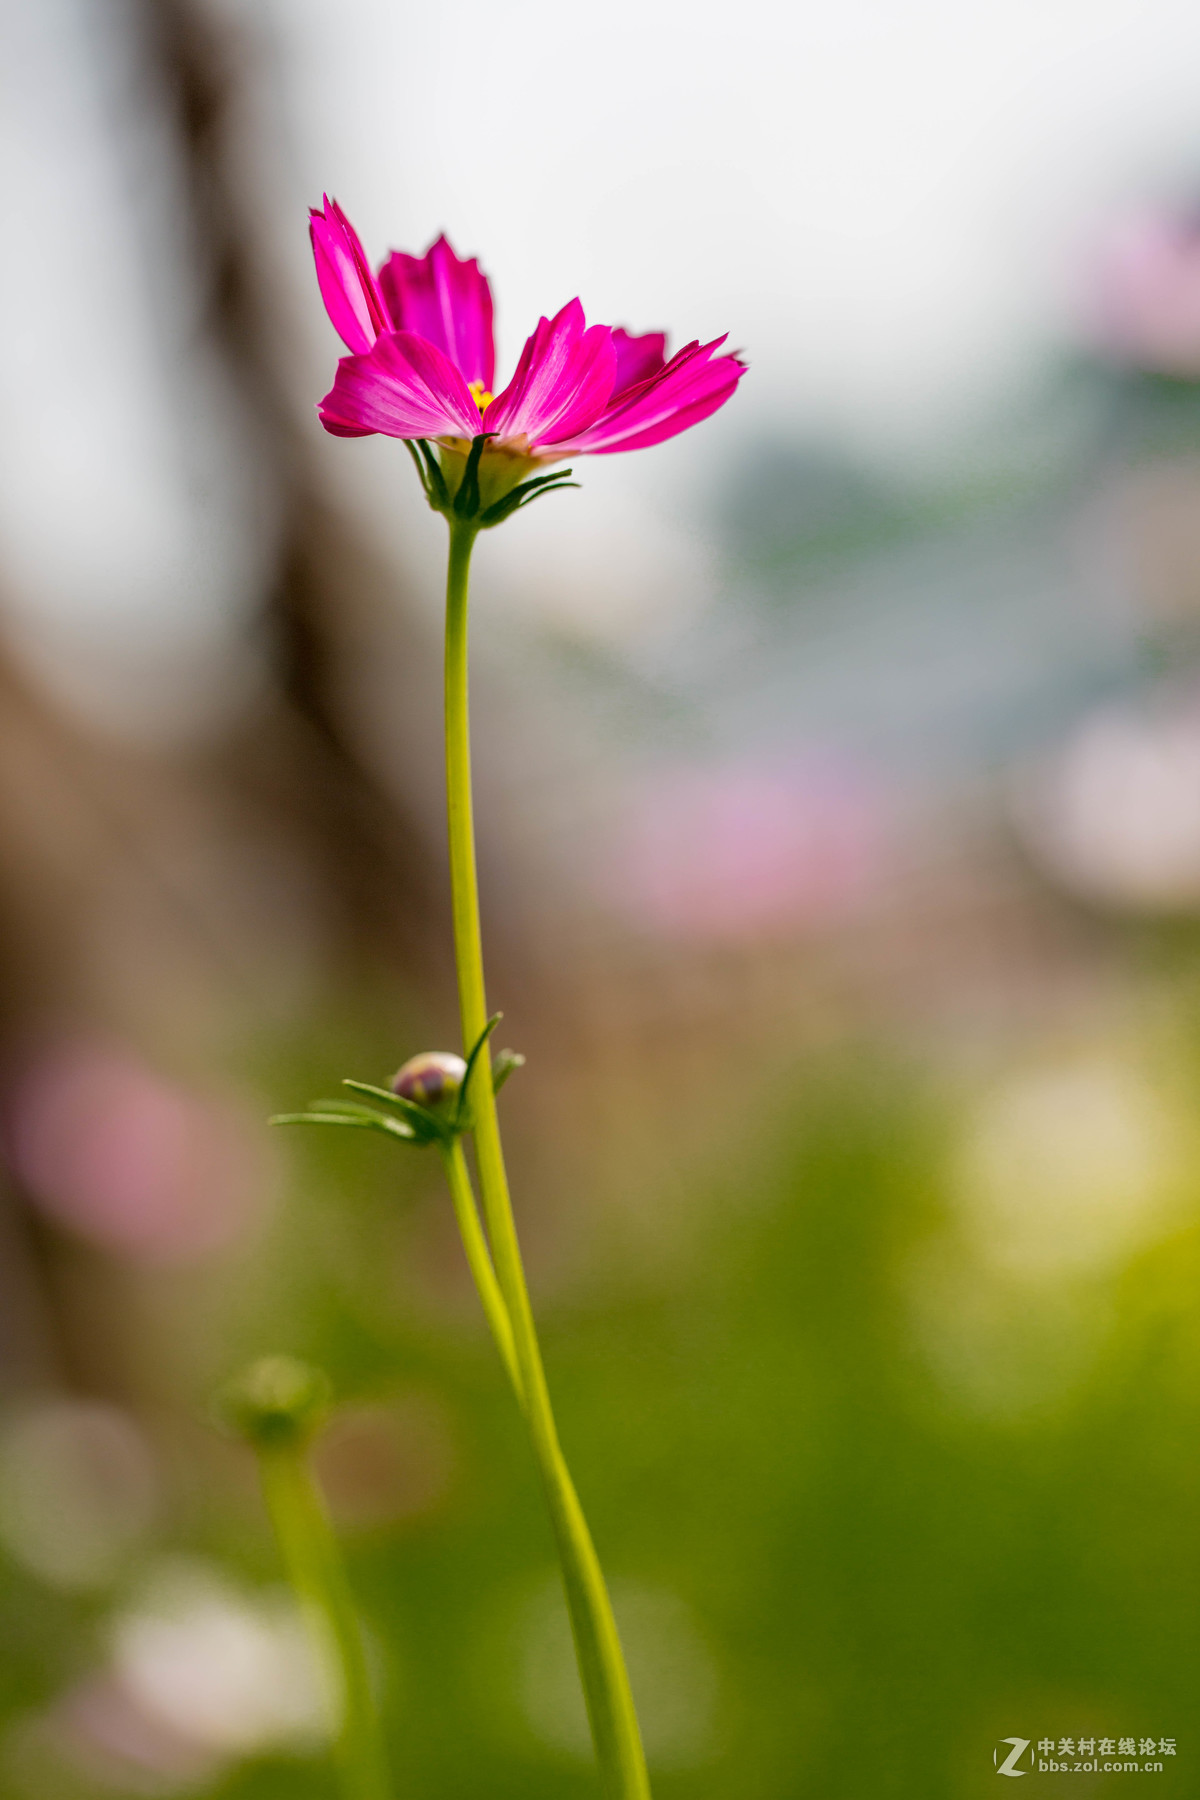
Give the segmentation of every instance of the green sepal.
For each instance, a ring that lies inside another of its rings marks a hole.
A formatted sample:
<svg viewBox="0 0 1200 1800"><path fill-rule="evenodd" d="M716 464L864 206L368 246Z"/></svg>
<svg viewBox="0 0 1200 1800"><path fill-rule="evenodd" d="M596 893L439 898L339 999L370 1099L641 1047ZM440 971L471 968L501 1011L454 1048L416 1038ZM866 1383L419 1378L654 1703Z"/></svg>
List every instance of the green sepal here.
<svg viewBox="0 0 1200 1800"><path fill-rule="evenodd" d="M499 524L543 494L581 485L567 479L572 473L571 469L559 470L525 481L481 511L480 465L485 449L496 433L482 433L473 437L458 489L451 498L443 469L427 439L402 440L414 464L428 505L448 518L474 521L478 529L489 529Z"/></svg>
<svg viewBox="0 0 1200 1800"><path fill-rule="evenodd" d="M546 493L569 487L578 488L581 484L566 479L574 472L570 468L531 479L522 483L482 512L478 517L481 528L488 529L503 522L515 512Z"/></svg>
<svg viewBox="0 0 1200 1800"><path fill-rule="evenodd" d="M417 439L415 443L425 466L426 473L425 482L427 496L430 506L435 510L448 514L451 507L450 495L440 463L425 439Z"/></svg>
<svg viewBox="0 0 1200 1800"><path fill-rule="evenodd" d="M504 1084L516 1069L524 1066L526 1059L524 1055L507 1048L498 1052L492 1066L493 1093L498 1093Z"/></svg>
<svg viewBox="0 0 1200 1800"><path fill-rule="evenodd" d="M410 440L402 439L404 444L414 464L426 499L431 509L449 516L453 508L448 488L439 462L425 439Z"/></svg>
<svg viewBox="0 0 1200 1800"><path fill-rule="evenodd" d="M463 519L472 519L478 514L480 502L479 467L482 455L490 438L495 433L480 433L473 438L461 482L453 500L453 511L456 516Z"/></svg>
<svg viewBox="0 0 1200 1800"><path fill-rule="evenodd" d="M422 460L412 440L402 439L405 448L412 460L428 504L437 510L428 478L426 474Z"/></svg>

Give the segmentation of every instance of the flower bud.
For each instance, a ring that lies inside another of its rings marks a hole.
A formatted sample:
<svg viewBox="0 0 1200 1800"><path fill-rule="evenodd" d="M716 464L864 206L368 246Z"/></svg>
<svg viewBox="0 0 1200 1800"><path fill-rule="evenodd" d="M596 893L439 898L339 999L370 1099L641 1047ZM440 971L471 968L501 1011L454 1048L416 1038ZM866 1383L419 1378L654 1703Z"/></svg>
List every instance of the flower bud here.
<svg viewBox="0 0 1200 1800"><path fill-rule="evenodd" d="M446 1109L457 1101L466 1069L465 1061L455 1053L433 1051L419 1053L404 1063L391 1081L391 1089L398 1096L434 1111Z"/></svg>
<svg viewBox="0 0 1200 1800"><path fill-rule="evenodd" d="M287 1355L273 1355L259 1360L227 1387L218 1406L224 1420L258 1450L307 1443L319 1428L330 1406L331 1388L327 1376L317 1368Z"/></svg>

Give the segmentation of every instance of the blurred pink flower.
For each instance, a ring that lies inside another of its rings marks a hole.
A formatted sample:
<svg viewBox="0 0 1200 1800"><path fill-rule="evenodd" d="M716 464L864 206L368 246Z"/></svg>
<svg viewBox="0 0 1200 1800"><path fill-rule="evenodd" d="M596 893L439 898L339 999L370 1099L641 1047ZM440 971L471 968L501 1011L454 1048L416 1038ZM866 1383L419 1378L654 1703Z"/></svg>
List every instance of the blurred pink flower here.
<svg viewBox="0 0 1200 1800"><path fill-rule="evenodd" d="M1101 709L1084 720L1053 759L1022 779L1015 798L1018 823L1034 858L1054 877L1081 897L1133 911L1194 913L1200 905L1200 705L1194 701L1141 712L1118 708Z"/></svg>
<svg viewBox="0 0 1200 1800"><path fill-rule="evenodd" d="M82 1680L36 1725L46 1753L46 1773L62 1777L62 1765L93 1787L120 1794L156 1797L203 1788L221 1772L220 1760L207 1746L193 1742L139 1704L114 1674L106 1670Z"/></svg>
<svg viewBox="0 0 1200 1800"><path fill-rule="evenodd" d="M771 767L748 763L709 770L683 769L654 777L635 804L631 831L609 874L620 909L663 934L688 939L746 940L832 922L860 906L878 884L883 846L883 816L879 799L849 772L821 767Z"/></svg>
<svg viewBox="0 0 1200 1800"><path fill-rule="evenodd" d="M27 1720L16 1751L28 1779L21 1788L32 1795L106 1791L125 1797L195 1793L221 1780L236 1761L274 1751L291 1755L313 1753L326 1742L332 1720L331 1697L302 1619L291 1601L237 1589L203 1564L180 1560L156 1566L134 1602L109 1621L109 1663L68 1690L46 1712Z"/></svg>
<svg viewBox="0 0 1200 1800"><path fill-rule="evenodd" d="M120 1051L80 1041L58 1047L34 1061L18 1081L8 1107L8 1145L13 1168L41 1209L57 1222L105 1248L148 1264L187 1263L222 1249L261 1215L269 1184L266 1154L237 1113L224 1104L178 1088Z"/></svg>
<svg viewBox="0 0 1200 1800"><path fill-rule="evenodd" d="M543 462L581 453L605 454L655 445L701 421L726 402L746 369L733 354L714 355L726 339L690 343L666 361L664 334L635 335L601 325L587 326L580 300L570 300L551 320L543 317L526 343L509 385L495 397L491 289L475 260L459 260L443 235L422 258L395 252L374 276L357 235L339 206L327 199L311 214L310 230L320 289L331 321L352 354L341 359L333 387L318 408L323 425L336 436L358 436L376 432L399 438L471 439L483 432L495 434L494 448Z"/></svg>
<svg viewBox="0 0 1200 1800"><path fill-rule="evenodd" d="M1200 215L1147 212L1126 218L1112 229L1098 252L1088 304L1093 330L1106 348L1128 362L1152 371L1187 377L1200 377Z"/></svg>

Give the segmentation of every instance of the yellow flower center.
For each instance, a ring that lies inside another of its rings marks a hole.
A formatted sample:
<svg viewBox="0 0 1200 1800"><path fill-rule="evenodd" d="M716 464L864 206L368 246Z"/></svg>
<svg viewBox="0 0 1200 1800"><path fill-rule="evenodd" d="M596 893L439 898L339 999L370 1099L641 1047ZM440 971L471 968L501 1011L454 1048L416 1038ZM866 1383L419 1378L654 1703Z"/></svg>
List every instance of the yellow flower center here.
<svg viewBox="0 0 1200 1800"><path fill-rule="evenodd" d="M488 391L481 380L476 380L468 384L470 392L481 413L493 399L495 395Z"/></svg>

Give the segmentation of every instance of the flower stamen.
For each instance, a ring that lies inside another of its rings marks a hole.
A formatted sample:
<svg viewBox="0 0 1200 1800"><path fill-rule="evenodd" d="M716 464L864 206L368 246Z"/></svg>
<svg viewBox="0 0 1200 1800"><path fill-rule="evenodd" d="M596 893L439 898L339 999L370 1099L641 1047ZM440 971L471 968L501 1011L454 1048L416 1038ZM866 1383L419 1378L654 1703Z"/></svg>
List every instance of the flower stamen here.
<svg viewBox="0 0 1200 1800"><path fill-rule="evenodd" d="M481 414L495 397L485 386L482 380L477 379L468 384L469 390Z"/></svg>

